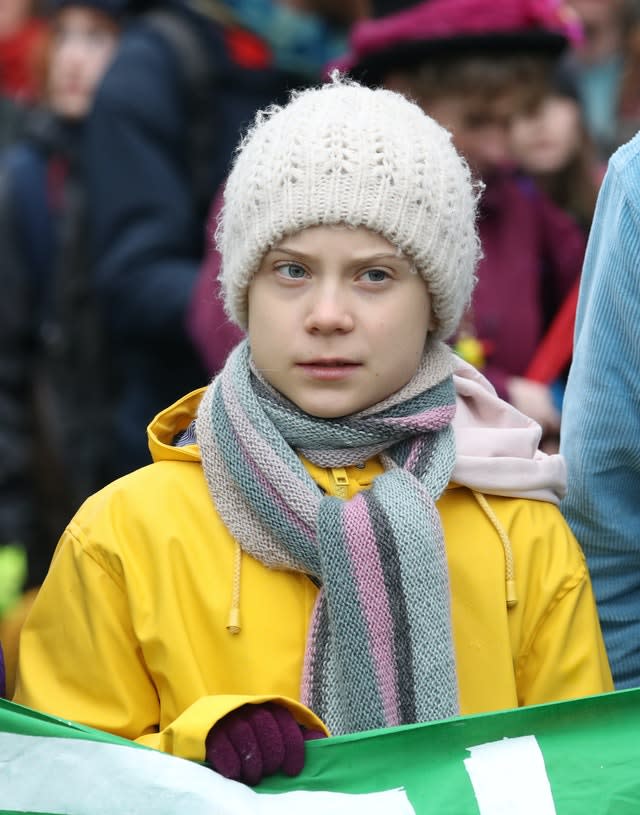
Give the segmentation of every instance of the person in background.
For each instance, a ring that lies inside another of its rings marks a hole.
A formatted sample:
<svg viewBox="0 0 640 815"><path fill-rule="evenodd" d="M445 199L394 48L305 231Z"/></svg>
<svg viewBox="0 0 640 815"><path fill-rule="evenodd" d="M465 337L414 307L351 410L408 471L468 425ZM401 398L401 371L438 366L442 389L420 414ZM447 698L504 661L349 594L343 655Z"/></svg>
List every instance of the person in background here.
<svg viewBox="0 0 640 815"><path fill-rule="evenodd" d="M563 60L554 71L549 90L537 108L523 112L514 118L511 130L511 148L514 159L527 178L531 178L558 206L573 216L587 234L591 225L597 197L605 169L604 163L598 158L593 140L587 126L580 98L575 69L569 61Z"/></svg>
<svg viewBox="0 0 640 815"><path fill-rule="evenodd" d="M26 111L23 105L0 92L0 152L15 143L21 137L26 115Z"/></svg>
<svg viewBox="0 0 640 815"><path fill-rule="evenodd" d="M556 436L561 418L549 386L526 377L527 368L556 313L579 276L586 241L578 225L539 190L523 188L515 174L510 145L510 128L517 113L537 106L547 90L550 71L574 35L572 20L559 5L525 0L423 0L419 2L390 3L380 0L372 3L373 18L352 28L349 53L336 64L369 84L380 84L407 94L452 132L454 142L485 186L479 213L479 228L484 257L478 268L478 286L455 339L458 352L480 367L501 396L542 425L545 436Z"/></svg>
<svg viewBox="0 0 640 815"><path fill-rule="evenodd" d="M0 5L0 94L20 103L33 104L41 99L45 58L48 35L46 20L41 13L41 9L31 0L4 0Z"/></svg>
<svg viewBox="0 0 640 815"><path fill-rule="evenodd" d="M0 5L0 152L14 143L21 137L28 109L41 98L45 56L48 34L46 20L38 13L31 0L5 0Z"/></svg>
<svg viewBox="0 0 640 815"><path fill-rule="evenodd" d="M597 147L599 158L605 162L616 148L631 138L640 126L640 95L638 89L640 74L640 3L636 0L566 0L581 21L584 35L574 46L571 56L576 72L579 91L589 131Z"/></svg>
<svg viewBox="0 0 640 815"><path fill-rule="evenodd" d="M150 3L124 34L119 52L101 87L88 126L87 148L91 203L91 247L96 269L96 287L109 332L110 349L119 375L116 398L117 423L112 445L112 476L119 475L151 461L143 429L161 408L209 379L184 325L207 241L206 222L212 198L225 177L240 133L258 108L282 100L291 88L302 86L319 77L322 66L344 43L345 26L360 12L361 0L314 0L293 4L271 1L263 3L175 0L167 3Z"/></svg>
<svg viewBox="0 0 640 815"><path fill-rule="evenodd" d="M563 460L537 452L540 427L498 398L489 383L442 342L455 331L472 291L480 248L476 227L478 187L443 127L400 94L336 79L323 87L295 93L288 105L262 111L242 141L224 191L219 239L225 309L247 334L210 385L160 413L149 430L154 463L114 482L84 503L61 538L52 566L23 630L15 701L210 765L223 775L252 784L279 770L294 776L304 765L304 741L311 735L340 734L607 692L612 686L584 558L555 504L565 489Z"/></svg>
<svg viewBox="0 0 640 815"><path fill-rule="evenodd" d="M558 65L553 74L549 91L537 108L522 113L515 118L511 130L511 148L515 160L522 171L521 182L525 187L535 183L558 206L574 218L588 236L605 167L599 158L587 126L579 93L575 68L570 59L564 59ZM578 278L555 316L527 369L526 376L551 386L556 407L561 411L568 370L571 360L579 284ZM552 444L557 452L559 441L558 437L545 439L546 449Z"/></svg>
<svg viewBox="0 0 640 815"><path fill-rule="evenodd" d="M44 105L29 112L23 139L0 157L0 280L4 292L0 312L0 542L20 546L26 553L27 568L20 602L4 610L0 632L6 650L8 690L13 689L18 631L48 568L54 547L69 517L87 496L106 483L105 460L111 434L108 361L105 355L97 311L93 303L90 266L86 246L87 222L85 176L81 147L82 129L97 87L114 54L126 5L124 0L55 0L50 13L51 36L47 67Z"/></svg>
<svg viewBox="0 0 640 815"><path fill-rule="evenodd" d="M570 486L561 508L583 547L592 576L603 632L617 689L640 686L640 562L638 498L640 494L640 390L637 383L640 360L638 329L640 322L640 134L611 156L597 204L583 269L577 313L574 352L565 395L561 435L561 451L567 459Z"/></svg>

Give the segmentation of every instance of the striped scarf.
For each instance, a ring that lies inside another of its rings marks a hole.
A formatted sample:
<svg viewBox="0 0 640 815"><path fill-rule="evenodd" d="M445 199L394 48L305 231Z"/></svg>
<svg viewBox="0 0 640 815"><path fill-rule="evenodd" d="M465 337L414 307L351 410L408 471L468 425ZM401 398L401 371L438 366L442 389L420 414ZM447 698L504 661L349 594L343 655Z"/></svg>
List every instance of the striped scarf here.
<svg viewBox="0 0 640 815"><path fill-rule="evenodd" d="M455 461L455 445L451 423L455 410L451 352L441 343L430 344L417 373L403 389L363 412L336 419L319 419L303 412L268 385L252 367L247 341L238 345L222 371L205 392L196 421L196 434L209 490L219 514L244 551L271 568L304 572L320 587L309 628L300 698L337 734L444 718L458 713L457 685L451 627L447 562L440 519L435 503L448 483ZM308 473L298 454L323 467L346 467L380 454L386 471L371 486L348 501L325 495Z"/></svg>

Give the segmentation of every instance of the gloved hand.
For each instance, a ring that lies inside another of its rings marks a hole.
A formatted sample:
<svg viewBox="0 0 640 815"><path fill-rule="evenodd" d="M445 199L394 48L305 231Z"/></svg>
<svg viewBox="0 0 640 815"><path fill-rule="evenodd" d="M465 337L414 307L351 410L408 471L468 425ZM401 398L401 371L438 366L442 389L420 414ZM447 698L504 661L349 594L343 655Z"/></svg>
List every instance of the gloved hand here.
<svg viewBox="0 0 640 815"><path fill-rule="evenodd" d="M287 775L294 776L300 773L304 765L304 741L325 736L321 732L302 728L287 709L274 703L256 704L247 704L228 714L213 726L207 736L205 744L207 762L219 773L229 779L241 781L252 786L258 783L264 777L281 770Z"/></svg>

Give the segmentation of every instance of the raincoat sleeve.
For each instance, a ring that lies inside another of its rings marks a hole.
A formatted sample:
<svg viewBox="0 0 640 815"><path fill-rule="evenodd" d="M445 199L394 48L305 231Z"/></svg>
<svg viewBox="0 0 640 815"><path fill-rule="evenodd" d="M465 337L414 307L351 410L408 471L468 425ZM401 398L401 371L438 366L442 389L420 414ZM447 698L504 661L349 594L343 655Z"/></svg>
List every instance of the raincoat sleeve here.
<svg viewBox="0 0 640 815"><path fill-rule="evenodd" d="M56 551L51 569L22 632L15 702L94 727L188 759L204 760L206 736L212 726L226 714L244 704L274 701L287 707L301 725L326 731L319 719L296 700L275 695L205 694L197 698L172 721L164 722L160 701L181 680L180 676L151 677L143 650L135 634L130 604L124 582L118 580L118 561L106 562L110 555L105 549L95 549L79 539L79 530L72 523L63 536ZM144 627L145 599L136 597L136 626ZM152 643L146 647L171 649L171 641ZM158 688L153 682L167 684ZM150 598L146 609L153 607Z"/></svg>

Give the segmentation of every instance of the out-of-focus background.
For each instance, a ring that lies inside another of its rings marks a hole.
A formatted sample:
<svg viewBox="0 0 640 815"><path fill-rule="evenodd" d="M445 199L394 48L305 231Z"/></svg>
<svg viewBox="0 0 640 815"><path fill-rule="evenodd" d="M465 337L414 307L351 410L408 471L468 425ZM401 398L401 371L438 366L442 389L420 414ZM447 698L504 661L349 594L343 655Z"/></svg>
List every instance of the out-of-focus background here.
<svg viewBox="0 0 640 815"><path fill-rule="evenodd" d="M83 499L112 480L150 462L145 429L154 415L188 391L203 386L218 371L241 334L225 317L215 286L219 262L212 237L235 144L258 109L285 100L291 89L323 82L331 65L340 65L361 80L407 93L453 133L454 142L485 185L479 226L484 253L476 294L452 345L485 373L500 394L541 423L545 450L557 451L564 384L569 364L579 275L598 191L610 154L636 132L640 123L640 1L632 0L424 0L419 3L363 0L0 0L0 636L7 662L7 693L11 693L19 629L47 570L61 531Z"/></svg>

